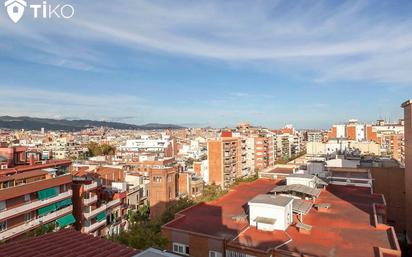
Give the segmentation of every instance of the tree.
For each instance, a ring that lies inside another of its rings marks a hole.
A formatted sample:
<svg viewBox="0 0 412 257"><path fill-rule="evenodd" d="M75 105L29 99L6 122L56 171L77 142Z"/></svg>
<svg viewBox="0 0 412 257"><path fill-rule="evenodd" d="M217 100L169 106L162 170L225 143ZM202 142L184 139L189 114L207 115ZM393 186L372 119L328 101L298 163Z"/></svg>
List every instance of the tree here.
<svg viewBox="0 0 412 257"><path fill-rule="evenodd" d="M27 233L26 236L29 237L34 237L46 234L47 233L51 232L56 228L56 224L54 223L51 223L47 224L43 224L39 227L34 230Z"/></svg>
<svg viewBox="0 0 412 257"><path fill-rule="evenodd" d="M110 238L112 240L137 249L146 249L150 247L161 248L165 248L168 242L168 241L161 233L161 226L175 218L176 213L196 203L187 198L183 198L178 200L167 208L165 212L158 218L152 220L148 219L148 206L144 206L140 208L136 212L130 213L129 217L131 222L130 226L128 231L122 231L119 235L115 235Z"/></svg>
<svg viewBox="0 0 412 257"><path fill-rule="evenodd" d="M221 186L213 184L211 185L206 185L203 190L202 193L202 195L198 198L196 199L200 202L206 202L213 201L219 198L228 192L226 191L228 190L223 190Z"/></svg>
<svg viewBox="0 0 412 257"><path fill-rule="evenodd" d="M104 144L106 143L99 145L98 143L94 142L90 142L87 146L89 154L92 158L93 156L108 155L114 155L116 150L115 147L112 146L108 144Z"/></svg>

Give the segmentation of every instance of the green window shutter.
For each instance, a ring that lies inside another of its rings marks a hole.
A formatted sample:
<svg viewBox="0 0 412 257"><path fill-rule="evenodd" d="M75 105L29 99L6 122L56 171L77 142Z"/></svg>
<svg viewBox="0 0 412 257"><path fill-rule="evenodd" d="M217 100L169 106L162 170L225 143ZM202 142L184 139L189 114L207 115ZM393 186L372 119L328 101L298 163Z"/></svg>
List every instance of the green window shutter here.
<svg viewBox="0 0 412 257"><path fill-rule="evenodd" d="M72 205L72 201L71 198L67 198L69 199L66 199L62 201L56 203L56 207L57 209L69 206L70 205Z"/></svg>
<svg viewBox="0 0 412 257"><path fill-rule="evenodd" d="M106 212L105 211L100 213L96 216L96 221L99 222L105 219L106 219Z"/></svg>
<svg viewBox="0 0 412 257"><path fill-rule="evenodd" d="M75 223L76 221L73 215L74 214L69 214L65 216L56 220L59 226L59 227L63 228L67 226L68 225Z"/></svg>
<svg viewBox="0 0 412 257"><path fill-rule="evenodd" d="M43 216L51 212L56 210L57 209L56 204L53 204L46 206L38 209L38 214L39 216Z"/></svg>
<svg viewBox="0 0 412 257"><path fill-rule="evenodd" d="M58 195L57 188L53 187L54 188L48 188L37 192L38 198L40 200L42 200L53 197L57 195Z"/></svg>

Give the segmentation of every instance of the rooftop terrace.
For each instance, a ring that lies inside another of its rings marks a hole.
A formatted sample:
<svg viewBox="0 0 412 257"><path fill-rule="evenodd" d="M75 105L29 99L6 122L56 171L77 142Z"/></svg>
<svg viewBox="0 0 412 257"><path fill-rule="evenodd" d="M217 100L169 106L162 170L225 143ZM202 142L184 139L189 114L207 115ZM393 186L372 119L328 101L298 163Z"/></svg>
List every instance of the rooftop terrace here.
<svg viewBox="0 0 412 257"><path fill-rule="evenodd" d="M312 208L304 217L304 223L312 226L310 235L300 233L294 225L290 226L286 231L274 231L270 232L258 230L254 227L249 226L247 219L236 219L232 217L247 213L247 203L257 195L268 193L275 185L279 184L280 180L260 179L253 182L240 184L223 197L213 202L199 204L180 213L177 218L164 226L164 228L203 234L213 237L227 239L228 247L235 248L244 248L255 249L262 252L269 252L276 247L280 251L295 252L312 256L343 256L360 257L377 256L378 248L399 250L392 228L386 225L376 226L374 218L374 204L385 204L382 195L372 194L369 188L351 186L329 185L315 201L315 204L329 203L332 207L325 213ZM293 223L298 222L296 215Z"/></svg>

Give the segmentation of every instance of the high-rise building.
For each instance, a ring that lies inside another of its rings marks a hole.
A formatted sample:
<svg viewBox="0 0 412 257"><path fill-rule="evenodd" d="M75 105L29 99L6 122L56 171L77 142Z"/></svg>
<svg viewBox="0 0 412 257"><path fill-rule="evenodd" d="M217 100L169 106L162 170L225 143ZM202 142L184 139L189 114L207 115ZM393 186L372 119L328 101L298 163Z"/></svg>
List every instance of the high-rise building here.
<svg viewBox="0 0 412 257"><path fill-rule="evenodd" d="M412 239L412 100L405 101L401 106L404 110L404 125L405 147L405 186L406 214L405 212L406 218L406 228L409 239Z"/></svg>
<svg viewBox="0 0 412 257"><path fill-rule="evenodd" d="M255 149L255 158L254 156L255 164L255 169L260 170L262 170L270 166L273 166L275 161L274 154L274 141L272 137L256 137L255 140L254 151Z"/></svg>
<svg viewBox="0 0 412 257"><path fill-rule="evenodd" d="M213 184L219 185L223 188L227 188L241 173L241 143L239 138L231 137L221 137L221 138L209 140L207 145L208 151L208 175L209 184Z"/></svg>

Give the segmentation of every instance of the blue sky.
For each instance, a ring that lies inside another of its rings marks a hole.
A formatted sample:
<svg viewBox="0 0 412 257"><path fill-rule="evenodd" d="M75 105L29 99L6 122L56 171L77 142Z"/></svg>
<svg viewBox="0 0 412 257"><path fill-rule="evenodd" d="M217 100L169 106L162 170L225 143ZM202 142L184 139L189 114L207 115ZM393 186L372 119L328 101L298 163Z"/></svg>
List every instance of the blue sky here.
<svg viewBox="0 0 412 257"><path fill-rule="evenodd" d="M73 4L76 13L70 20L54 19L48 20L34 19L27 10L20 23L14 24L8 19L3 4L0 10L0 115L49 117L56 118L108 120L140 124L152 122L181 124L191 126L232 126L243 120L258 125L277 127L292 123L299 128L327 128L332 124L354 118L370 122L380 118L395 120L402 117L401 102L412 97L412 1L169 1L105 0L93 1L49 0L50 4ZM29 5L41 1L28 0Z"/></svg>

